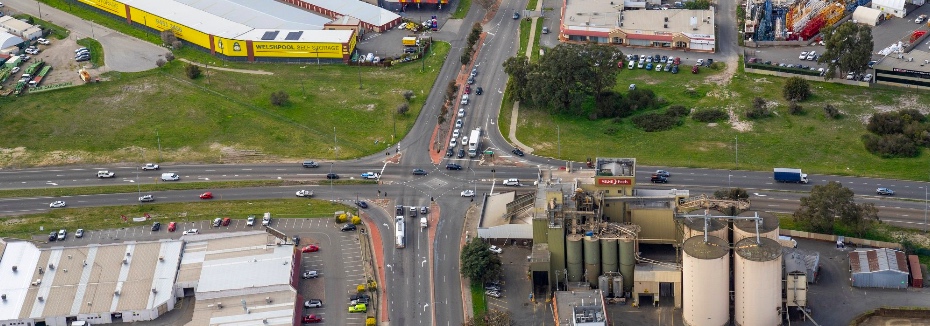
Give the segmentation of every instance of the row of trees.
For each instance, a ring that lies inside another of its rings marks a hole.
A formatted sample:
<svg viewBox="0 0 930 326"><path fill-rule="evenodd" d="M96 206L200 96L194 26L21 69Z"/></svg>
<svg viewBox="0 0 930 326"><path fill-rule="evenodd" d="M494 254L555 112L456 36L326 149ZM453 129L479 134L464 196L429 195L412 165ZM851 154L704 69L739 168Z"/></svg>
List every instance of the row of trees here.
<svg viewBox="0 0 930 326"><path fill-rule="evenodd" d="M467 40L468 44L466 49L463 52L460 58L461 64L465 65L469 63L474 53L474 47L476 43L480 38L482 32L482 28L480 24L476 22L473 27L469 35Z"/></svg>

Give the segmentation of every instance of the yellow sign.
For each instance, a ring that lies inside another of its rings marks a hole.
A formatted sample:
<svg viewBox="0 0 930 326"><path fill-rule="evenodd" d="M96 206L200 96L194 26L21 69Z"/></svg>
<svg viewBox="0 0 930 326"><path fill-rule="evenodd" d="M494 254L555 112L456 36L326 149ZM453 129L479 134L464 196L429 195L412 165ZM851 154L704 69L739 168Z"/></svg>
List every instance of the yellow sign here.
<svg viewBox="0 0 930 326"><path fill-rule="evenodd" d="M215 46L215 52L228 56L238 56L243 57L248 55L246 47L246 42L241 40L229 39L214 36Z"/></svg>
<svg viewBox="0 0 930 326"><path fill-rule="evenodd" d="M253 49L255 56L272 57L281 57L330 58L343 58L342 43L307 43L303 42L299 43L295 42L290 43L274 42L259 42L253 42Z"/></svg>
<svg viewBox="0 0 930 326"><path fill-rule="evenodd" d="M130 13L132 21L159 31L170 30L174 33L176 37L205 48L210 48L209 36L201 31L193 29L164 18L138 9L130 6Z"/></svg>
<svg viewBox="0 0 930 326"><path fill-rule="evenodd" d="M77 0L79 1L118 16L124 18L126 17L126 5L120 2L113 0Z"/></svg>

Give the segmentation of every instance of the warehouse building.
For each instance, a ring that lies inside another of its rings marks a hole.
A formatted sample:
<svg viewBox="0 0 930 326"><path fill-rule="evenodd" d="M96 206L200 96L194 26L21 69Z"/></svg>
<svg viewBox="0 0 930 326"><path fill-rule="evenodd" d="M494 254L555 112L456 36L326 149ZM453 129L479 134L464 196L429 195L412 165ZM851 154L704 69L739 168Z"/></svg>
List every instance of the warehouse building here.
<svg viewBox="0 0 930 326"><path fill-rule="evenodd" d="M74 321L86 321L92 324L101 324L152 320L173 309L176 301L172 289L179 262L183 242L176 240L164 240L155 242L131 243L101 245L95 244L84 247L69 247L38 248L31 241L0 243L0 325L34 325L67 326Z"/></svg>
<svg viewBox="0 0 930 326"><path fill-rule="evenodd" d="M19 20L12 16L4 16L0 18L0 29L1 29L11 34L21 37L26 40L34 40L42 37L42 30L37 26Z"/></svg>
<svg viewBox="0 0 930 326"><path fill-rule="evenodd" d="M19 53L20 49L19 47L24 41L23 39L15 35L5 32L0 31L0 53L5 54L14 54Z"/></svg>
<svg viewBox="0 0 930 326"><path fill-rule="evenodd" d="M187 237L174 294L179 297L195 296L194 315L189 325L298 325L300 316L296 312L302 299L296 290L299 277L300 255L294 247L265 232L254 232L209 234Z"/></svg>
<svg viewBox="0 0 930 326"><path fill-rule="evenodd" d="M625 10L623 1L599 0L563 0L561 27L559 37L561 41L578 42L589 42L638 47L651 47L689 51L712 52L716 50L714 10L690 10L680 9L658 10Z"/></svg>
<svg viewBox="0 0 930 326"><path fill-rule="evenodd" d="M872 0L871 3L872 8L893 16L900 18L907 16L906 0Z"/></svg>
<svg viewBox="0 0 930 326"><path fill-rule="evenodd" d="M858 23L863 24L870 26L876 26L883 21L884 15L881 10L871 8L863 6L860 6L855 9L852 16L852 20Z"/></svg>
<svg viewBox="0 0 930 326"><path fill-rule="evenodd" d="M906 54L892 54L879 61L874 67L875 71L875 83L883 85L887 85L900 87L921 89L925 90L930 88L930 52L923 50L913 50Z"/></svg>
<svg viewBox="0 0 930 326"><path fill-rule="evenodd" d="M877 248L879 249L857 250L849 253L849 260L852 284L854 287L866 287L907 289L909 275L906 257L903 252L885 248Z"/></svg>
<svg viewBox="0 0 930 326"><path fill-rule="evenodd" d="M332 19L303 11L273 0L167 0L154 2L145 0L113 0L107 1L77 0L82 3L103 12L125 19L126 23L155 32L170 30L181 40L211 54L228 60L306 62L348 62L357 42L356 29L345 29L343 24L339 29L325 29Z"/></svg>
<svg viewBox="0 0 930 326"><path fill-rule="evenodd" d="M389 30L403 22L400 16L392 12L371 4L365 2L354 0L279 0L288 4L329 17L336 23L340 20L350 17L359 21L358 25L361 29L380 33Z"/></svg>

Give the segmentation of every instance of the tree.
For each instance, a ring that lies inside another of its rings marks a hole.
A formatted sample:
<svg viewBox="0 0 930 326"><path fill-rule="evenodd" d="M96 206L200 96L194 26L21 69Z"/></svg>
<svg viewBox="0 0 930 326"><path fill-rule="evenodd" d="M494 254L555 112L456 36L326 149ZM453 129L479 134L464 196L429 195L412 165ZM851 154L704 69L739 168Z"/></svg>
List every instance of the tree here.
<svg viewBox="0 0 930 326"><path fill-rule="evenodd" d="M827 27L822 30L826 50L818 60L818 63L828 63L828 68L825 78L828 79L833 78L837 70L841 73L852 72L859 74L864 72L871 57L871 52L874 45L870 27L862 24L858 24L848 21L836 27Z"/></svg>
<svg viewBox="0 0 930 326"><path fill-rule="evenodd" d="M527 71L526 89L532 90L529 97L534 105L549 108L552 112L584 115L581 105L586 99L592 96L597 97L603 91L612 89L616 84L616 75L619 70L616 63L623 54L617 48L609 45L589 44L584 45L570 44L560 44L552 49Z"/></svg>
<svg viewBox="0 0 930 326"><path fill-rule="evenodd" d="M507 89L508 93L512 94L514 100L519 101L524 101L529 99L529 95L527 86L528 74L533 67L528 60L526 56L518 55L507 59L503 64L504 70L510 77L510 80L507 85Z"/></svg>
<svg viewBox="0 0 930 326"><path fill-rule="evenodd" d="M853 199L854 193L848 188L844 187L838 182L832 181L825 185L814 185L809 197L802 197L800 207L793 215L794 220L809 225L812 231L821 233L832 234L837 223L844 225L857 236L861 236L873 225L880 222L877 215L877 210L873 204L856 204Z"/></svg>
<svg viewBox="0 0 930 326"><path fill-rule="evenodd" d="M185 68L186 75L191 79L195 79L201 76L201 71L199 67L199 66L192 64L188 64Z"/></svg>
<svg viewBox="0 0 930 326"><path fill-rule="evenodd" d="M461 263L461 274L473 282L483 283L487 280L496 278L501 274L502 270L500 258L497 255L490 252L490 245L486 243L481 239L476 237L471 240L462 248L460 257Z"/></svg>
<svg viewBox="0 0 930 326"><path fill-rule="evenodd" d="M783 96L786 100L796 102L802 101L807 99L811 95L810 86L806 80L799 77L790 77L786 82L783 88Z"/></svg>
<svg viewBox="0 0 930 326"><path fill-rule="evenodd" d="M396 110L398 114L405 115L408 113L409 109L409 105L406 103L402 103L400 104L399 104Z"/></svg>
<svg viewBox="0 0 930 326"><path fill-rule="evenodd" d="M409 102L414 95L414 92L411 90L406 90L403 92L403 96L406 101Z"/></svg>
<svg viewBox="0 0 930 326"><path fill-rule="evenodd" d="M271 103L276 106L281 106L285 105L288 101L289 99L289 95L282 90L278 90L280 91L272 92L271 95Z"/></svg>
<svg viewBox="0 0 930 326"><path fill-rule="evenodd" d="M831 118L836 119L840 117L840 111L831 104L826 104L823 109L826 116Z"/></svg>

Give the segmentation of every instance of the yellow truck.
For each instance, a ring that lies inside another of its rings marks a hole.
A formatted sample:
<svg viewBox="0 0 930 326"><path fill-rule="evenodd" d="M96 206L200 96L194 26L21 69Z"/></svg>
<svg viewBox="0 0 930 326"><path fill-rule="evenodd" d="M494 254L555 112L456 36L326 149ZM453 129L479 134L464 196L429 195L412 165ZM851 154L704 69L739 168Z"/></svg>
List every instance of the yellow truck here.
<svg viewBox="0 0 930 326"><path fill-rule="evenodd" d="M404 46L418 46L419 41L418 40L416 37L404 37L402 40Z"/></svg>

